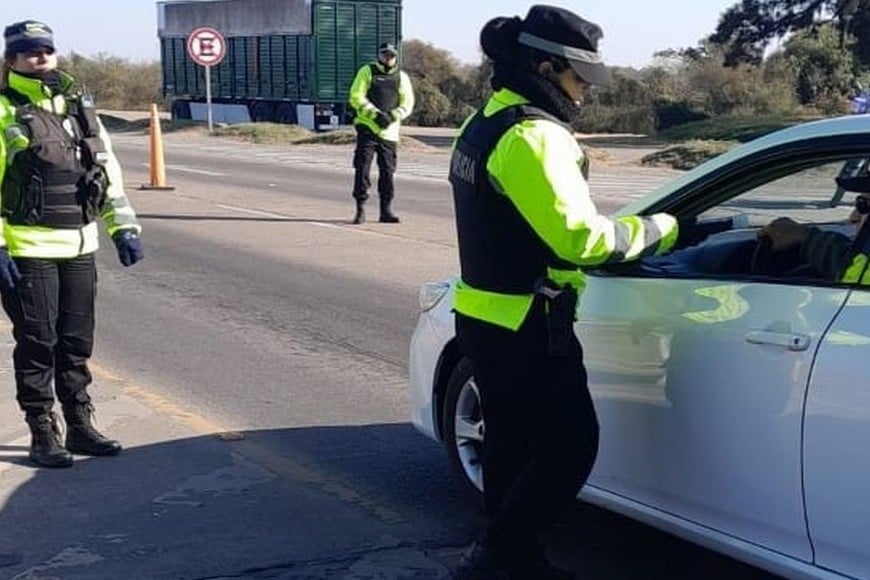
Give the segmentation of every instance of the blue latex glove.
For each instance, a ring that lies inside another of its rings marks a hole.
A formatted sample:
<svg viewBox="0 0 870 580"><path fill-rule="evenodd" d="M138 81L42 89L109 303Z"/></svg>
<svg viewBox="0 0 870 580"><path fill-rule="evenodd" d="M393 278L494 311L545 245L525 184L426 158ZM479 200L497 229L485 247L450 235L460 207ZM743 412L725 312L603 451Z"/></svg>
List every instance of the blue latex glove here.
<svg viewBox="0 0 870 580"><path fill-rule="evenodd" d="M14 290L21 279L21 275L13 259L9 254L7 249L4 247L0 249L0 290L5 292Z"/></svg>
<svg viewBox="0 0 870 580"><path fill-rule="evenodd" d="M121 230L112 237L117 249L120 261L123 266L127 267L131 266L144 258L144 251L140 240L137 234L131 230Z"/></svg>

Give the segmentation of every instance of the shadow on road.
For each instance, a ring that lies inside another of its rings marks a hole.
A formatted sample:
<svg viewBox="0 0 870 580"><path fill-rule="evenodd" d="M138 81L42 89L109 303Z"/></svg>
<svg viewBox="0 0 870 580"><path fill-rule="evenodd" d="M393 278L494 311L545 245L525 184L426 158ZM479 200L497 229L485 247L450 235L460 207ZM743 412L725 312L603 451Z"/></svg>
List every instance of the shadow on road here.
<svg viewBox="0 0 870 580"><path fill-rule="evenodd" d="M467 542L479 523L471 502L452 478L442 450L405 424L254 431L187 438L125 449L117 458L78 458L71 469L42 470L26 466L26 449L8 445L0 459L0 486L6 486L0 519L0 579L9 580L163 578L446 578L447 568L437 554L454 551Z"/></svg>
<svg viewBox="0 0 870 580"><path fill-rule="evenodd" d="M452 475L443 450L404 424L265 430L186 438L128 448L118 458L78 459L70 470L42 470L20 467L17 446L3 448L0 485L6 486L0 519L0 577L6 580L157 578L190 579L306 579L383 580L448 578L448 570L483 522L476 503ZM617 516L580 505L549 538L553 558L589 578L765 578L753 570Z"/></svg>
<svg viewBox="0 0 870 580"><path fill-rule="evenodd" d="M136 216L141 220L145 220L149 219L158 220L199 221L230 221L253 222L278 223L288 222L289 223L308 223L312 222L347 225L353 222L349 219L339 219L331 218L323 219L315 217L260 217L229 215L194 215L172 214L157 214L141 213Z"/></svg>

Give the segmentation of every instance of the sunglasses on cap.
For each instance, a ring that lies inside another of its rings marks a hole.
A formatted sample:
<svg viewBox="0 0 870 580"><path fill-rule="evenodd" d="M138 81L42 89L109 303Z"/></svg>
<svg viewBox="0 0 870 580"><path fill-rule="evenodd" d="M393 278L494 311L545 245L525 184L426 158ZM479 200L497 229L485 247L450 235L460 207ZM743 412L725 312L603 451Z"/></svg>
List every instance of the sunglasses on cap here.
<svg viewBox="0 0 870 580"><path fill-rule="evenodd" d="M860 195L855 198L855 208L858 213L864 215L870 214L870 197Z"/></svg>

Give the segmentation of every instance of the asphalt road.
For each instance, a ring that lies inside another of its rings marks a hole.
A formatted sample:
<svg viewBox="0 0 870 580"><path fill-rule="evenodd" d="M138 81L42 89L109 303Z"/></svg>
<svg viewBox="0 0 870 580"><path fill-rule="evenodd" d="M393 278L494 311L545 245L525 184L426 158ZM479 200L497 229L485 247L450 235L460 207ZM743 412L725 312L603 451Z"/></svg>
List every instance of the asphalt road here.
<svg viewBox="0 0 870 580"><path fill-rule="evenodd" d="M480 513L451 474L443 451L408 425L407 352L420 284L456 273L457 267L450 195L444 180L445 152L402 152L396 206L402 224L350 226L350 148L280 148L174 135L164 140L170 191L138 190L148 178L147 138L119 134L114 146L124 166L129 194L143 224L147 260L133 269L119 269L109 248L101 250L97 362L120 381L132 383L186 413L247 436L231 457L245 474L245 494L218 494L225 503L193 510L179 520L152 518L141 524L157 541L104 567L69 571L63 578L441 578L480 524ZM625 519L581 506L550 539L553 558L590 578L764 578L760 572ZM607 212L649 190L670 174L639 169L605 167L593 174L600 207ZM135 457L148 464L170 455L177 469L195 474L217 461L209 444L169 437ZM8 501L2 514L5 530L19 524L36 534L39 494L26 487ZM156 467L142 471L143 489L173 475ZM99 499L107 480L82 476L91 496ZM32 566L23 578L59 577ZM3 546L17 543L0 537L0 578L4 578ZM38 486L55 485L43 477Z"/></svg>

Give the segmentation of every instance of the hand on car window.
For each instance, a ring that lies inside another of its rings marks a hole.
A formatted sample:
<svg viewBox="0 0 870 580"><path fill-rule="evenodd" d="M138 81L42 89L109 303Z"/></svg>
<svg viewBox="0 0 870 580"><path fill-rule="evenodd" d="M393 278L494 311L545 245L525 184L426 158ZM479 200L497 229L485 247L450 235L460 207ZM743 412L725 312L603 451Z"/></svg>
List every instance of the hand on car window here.
<svg viewBox="0 0 870 580"><path fill-rule="evenodd" d="M807 235L807 226L800 224L789 218L783 217L776 219L766 226L762 227L757 234L759 239L766 237L772 241L772 251L782 251L787 250L802 243L805 239Z"/></svg>

